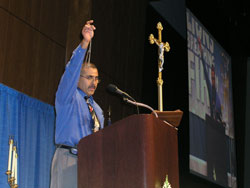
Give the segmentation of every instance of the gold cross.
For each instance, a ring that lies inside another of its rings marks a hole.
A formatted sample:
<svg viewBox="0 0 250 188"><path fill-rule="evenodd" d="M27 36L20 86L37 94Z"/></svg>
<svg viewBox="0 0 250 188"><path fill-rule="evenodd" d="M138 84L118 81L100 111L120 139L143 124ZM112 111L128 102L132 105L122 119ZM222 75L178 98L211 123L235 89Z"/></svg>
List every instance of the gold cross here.
<svg viewBox="0 0 250 188"><path fill-rule="evenodd" d="M158 47L158 51L159 59L160 61L164 61L164 49L167 52L171 51L170 50L170 46L168 42L164 43L162 41L162 32L163 28L161 22L158 22L157 26L158 32L158 39L155 39L154 35L152 34L150 34L149 39L150 44L152 44L156 43Z"/></svg>
<svg viewBox="0 0 250 188"><path fill-rule="evenodd" d="M161 22L158 22L157 26L158 32L158 39L155 39L154 35L152 34L150 34L149 39L150 44L152 44L156 43L158 47L158 77L157 81L158 89L158 107L159 111L163 111L162 89L163 82L162 77L162 73L164 61L164 51L169 52L170 50L170 46L168 42L164 43L162 41L162 32L163 28Z"/></svg>

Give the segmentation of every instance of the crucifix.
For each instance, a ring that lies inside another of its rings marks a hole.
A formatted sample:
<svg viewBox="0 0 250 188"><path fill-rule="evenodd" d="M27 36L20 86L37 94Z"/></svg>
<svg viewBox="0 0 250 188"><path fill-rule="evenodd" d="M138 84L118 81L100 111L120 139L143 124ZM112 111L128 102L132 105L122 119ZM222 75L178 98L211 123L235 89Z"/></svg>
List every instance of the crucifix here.
<svg viewBox="0 0 250 188"><path fill-rule="evenodd" d="M157 81L158 91L158 109L159 111L163 111L163 105L162 88L163 82L162 77L162 73L164 61L164 51L169 52L170 48L170 46L168 42L164 43L162 41L162 32L163 28L161 22L158 22L157 26L158 32L158 39L155 39L153 34L150 34L149 39L150 44L152 44L156 43L158 47L158 77Z"/></svg>

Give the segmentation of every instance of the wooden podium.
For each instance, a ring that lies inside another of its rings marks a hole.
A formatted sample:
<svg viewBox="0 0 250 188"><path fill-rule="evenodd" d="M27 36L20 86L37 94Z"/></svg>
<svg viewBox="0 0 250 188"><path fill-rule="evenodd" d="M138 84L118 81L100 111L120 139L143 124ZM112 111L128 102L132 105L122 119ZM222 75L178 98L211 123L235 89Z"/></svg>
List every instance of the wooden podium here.
<svg viewBox="0 0 250 188"><path fill-rule="evenodd" d="M78 188L161 188L163 185L167 176L172 188L179 188L178 145L177 130L151 114L143 114L141 115L132 115L109 126L98 132L81 139L78 145Z"/></svg>

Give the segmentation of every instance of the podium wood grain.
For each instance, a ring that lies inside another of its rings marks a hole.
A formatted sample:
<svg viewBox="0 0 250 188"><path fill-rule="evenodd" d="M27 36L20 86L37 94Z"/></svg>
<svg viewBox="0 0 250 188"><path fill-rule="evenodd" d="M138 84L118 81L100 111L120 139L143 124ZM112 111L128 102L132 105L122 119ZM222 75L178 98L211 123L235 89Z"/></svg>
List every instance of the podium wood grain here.
<svg viewBox="0 0 250 188"><path fill-rule="evenodd" d="M167 175L172 188L179 188L178 157L178 142L176 129L167 125L161 120L156 118L152 115L145 115L133 115L121 120L98 132L84 138L79 142L78 149L78 188L131 188L145 188L162 187L163 184Z"/></svg>

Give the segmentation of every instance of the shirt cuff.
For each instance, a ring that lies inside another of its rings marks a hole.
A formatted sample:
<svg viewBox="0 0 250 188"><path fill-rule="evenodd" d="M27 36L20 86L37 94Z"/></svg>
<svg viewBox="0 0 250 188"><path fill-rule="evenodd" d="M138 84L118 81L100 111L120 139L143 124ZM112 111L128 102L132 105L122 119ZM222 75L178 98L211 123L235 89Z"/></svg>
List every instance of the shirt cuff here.
<svg viewBox="0 0 250 188"><path fill-rule="evenodd" d="M85 49L83 49L80 44L79 44L75 51L75 52L79 53L83 53L87 50Z"/></svg>

